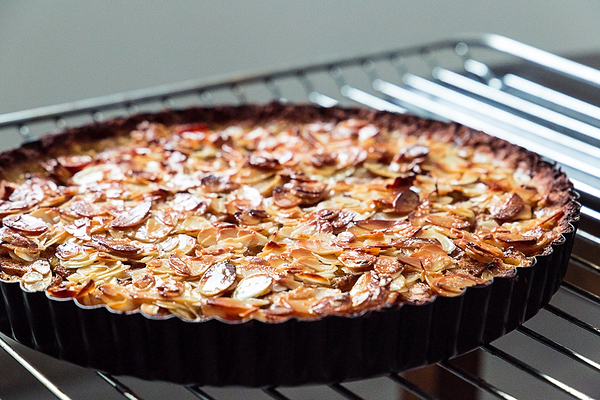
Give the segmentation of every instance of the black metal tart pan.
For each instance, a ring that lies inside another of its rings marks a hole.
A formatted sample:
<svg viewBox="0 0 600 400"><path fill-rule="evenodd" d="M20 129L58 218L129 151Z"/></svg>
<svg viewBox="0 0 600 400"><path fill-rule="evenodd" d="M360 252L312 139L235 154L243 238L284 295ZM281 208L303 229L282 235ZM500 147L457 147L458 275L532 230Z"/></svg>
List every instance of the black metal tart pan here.
<svg viewBox="0 0 600 400"><path fill-rule="evenodd" d="M151 317L139 312L114 312L104 306L87 307L74 300L49 297L45 292L27 292L16 282L0 281L0 331L25 345L57 358L116 375L129 375L150 380L163 380L182 384L259 386L338 382L407 370L457 356L490 342L515 329L545 306L559 287L567 268L578 220L578 205L571 204L568 229L529 267L517 268L513 277L498 277L481 285L468 288L458 297L436 297L423 304L404 304L355 316L328 316L313 320L290 319L283 322L269 323L259 321L231 322L214 319L197 322L183 320L175 316ZM290 114L286 106L275 104L266 107L252 106L197 109L141 115L46 136L21 148L0 154L0 171L26 157L35 161L46 154L48 148L115 135L115 131L131 129L144 120L168 123L182 123L200 120L211 122ZM343 118L350 112L391 124L411 124L428 128L432 123L413 117L354 110L324 109L293 106L293 113L300 111L304 118Z"/></svg>

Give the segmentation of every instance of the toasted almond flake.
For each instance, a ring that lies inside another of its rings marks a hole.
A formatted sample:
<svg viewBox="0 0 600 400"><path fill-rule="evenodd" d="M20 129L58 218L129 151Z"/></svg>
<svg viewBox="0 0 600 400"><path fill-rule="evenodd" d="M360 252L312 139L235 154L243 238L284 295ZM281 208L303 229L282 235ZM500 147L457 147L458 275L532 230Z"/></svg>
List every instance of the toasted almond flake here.
<svg viewBox="0 0 600 400"><path fill-rule="evenodd" d="M438 226L445 228L452 229L466 229L470 227L471 223L467 220L463 219L456 215L449 213L440 213L436 214L431 214L426 216L426 221Z"/></svg>
<svg viewBox="0 0 600 400"><path fill-rule="evenodd" d="M169 258L168 263L171 269L173 269L177 275L184 276L190 276L191 274L191 270L189 266L182 260L172 255Z"/></svg>
<svg viewBox="0 0 600 400"><path fill-rule="evenodd" d="M340 247L333 243L327 241L319 240L297 240L296 245L300 247L315 253L323 255L332 254L339 254L342 250Z"/></svg>
<svg viewBox="0 0 600 400"><path fill-rule="evenodd" d="M419 205L419 195L411 190L406 190L401 193L395 198L393 203L394 209L397 213L403 214L407 214L411 212L416 210Z"/></svg>
<svg viewBox="0 0 600 400"><path fill-rule="evenodd" d="M46 275L50 273L50 263L46 260L36 260L31 266L32 270L36 271L42 275Z"/></svg>
<svg viewBox="0 0 600 400"><path fill-rule="evenodd" d="M317 285L329 286L330 282L329 279L318 274L303 272L295 274L296 278L297 278L303 282L308 284Z"/></svg>
<svg viewBox="0 0 600 400"><path fill-rule="evenodd" d="M133 245L131 241L124 239L114 239L98 235L93 235L91 245L96 248L102 251L106 251L117 255L130 256L135 256L141 252L141 248Z"/></svg>
<svg viewBox="0 0 600 400"><path fill-rule="evenodd" d="M180 282L170 279L168 279L161 284L156 287L160 296L166 298L170 298L179 297L183 293L184 289L184 285Z"/></svg>
<svg viewBox="0 0 600 400"><path fill-rule="evenodd" d="M287 190L282 186L278 186L273 189L273 200L276 205L283 208L290 208L301 204L302 200Z"/></svg>
<svg viewBox="0 0 600 400"><path fill-rule="evenodd" d="M196 209L205 202L205 199L193 195L189 193L177 193L173 199L173 210L178 211L192 211Z"/></svg>
<svg viewBox="0 0 600 400"><path fill-rule="evenodd" d="M236 269L234 265L229 262L229 260L224 260L213 265L205 272L200 281L199 287L198 287L201 293L206 296L214 296L227 290L234 284L236 277Z"/></svg>
<svg viewBox="0 0 600 400"><path fill-rule="evenodd" d="M39 252L39 247L37 243L31 239L27 238L16 232L6 227L2 227L4 228L0 228L0 245L9 248L13 250L21 249L31 254L35 254Z"/></svg>
<svg viewBox="0 0 600 400"><path fill-rule="evenodd" d="M150 211L152 205L152 201L144 201L131 209L121 214L111 222L110 226L113 228L128 228L140 224L146 217Z"/></svg>
<svg viewBox="0 0 600 400"><path fill-rule="evenodd" d="M402 271L403 267L401 263L396 259L391 257L379 256L375 264L374 270L377 274L382 275L393 275L398 273Z"/></svg>
<svg viewBox="0 0 600 400"><path fill-rule="evenodd" d="M213 297L203 300L202 310L205 315L216 315L226 319L240 319L251 314L250 313L258 309L258 307L269 303L259 300L261 299L237 299L225 297Z"/></svg>
<svg viewBox="0 0 600 400"><path fill-rule="evenodd" d="M398 226L402 225L402 221L393 220L371 219L362 220L356 221L356 226L371 231L379 231L392 232Z"/></svg>
<svg viewBox="0 0 600 400"><path fill-rule="evenodd" d="M348 268L353 272L364 272L373 269L378 258L361 250L344 250L340 256L339 255L339 260Z"/></svg>
<svg viewBox="0 0 600 400"><path fill-rule="evenodd" d="M38 235L42 233L48 229L47 225L42 219L34 217L30 215L26 214L18 215L9 216L5 217L2 221L4 225L21 232L32 235Z"/></svg>
<svg viewBox="0 0 600 400"><path fill-rule="evenodd" d="M243 279L238 283L236 288L231 298L244 300L245 299L260 297L270 292L273 280L270 276L257 274Z"/></svg>
<svg viewBox="0 0 600 400"><path fill-rule="evenodd" d="M27 290L34 292L39 292L47 289L52 281L52 277L50 273L45 276L36 271L32 271L25 274L22 278L23 287Z"/></svg>
<svg viewBox="0 0 600 400"><path fill-rule="evenodd" d="M142 291L148 290L154 287L156 283L156 279L153 275L149 274L145 274L133 282L133 286L139 290L144 290Z"/></svg>
<svg viewBox="0 0 600 400"><path fill-rule="evenodd" d="M153 218L148 218L144 223L137 228L131 236L135 237L138 240L145 242L151 242L156 241L162 239L171 233L174 229L174 227L162 224L157 219Z"/></svg>
<svg viewBox="0 0 600 400"><path fill-rule="evenodd" d="M160 309L160 307L154 304L143 303L140 307L141 311L149 315L157 315Z"/></svg>
<svg viewBox="0 0 600 400"><path fill-rule="evenodd" d="M419 237L437 240L442 246L442 247L448 254L452 252L456 247L453 240L431 228L427 228L429 229L424 229L420 232Z"/></svg>
<svg viewBox="0 0 600 400"><path fill-rule="evenodd" d="M519 213L525 205L523 201L519 195L515 193L504 196L495 198L490 205L489 209L492 216L500 220L513 220Z"/></svg>
<svg viewBox="0 0 600 400"><path fill-rule="evenodd" d="M460 274L453 275L450 275L437 278L430 285L432 289L439 294L451 297L461 294L466 287L472 286L483 283L483 280L472 276Z"/></svg>
<svg viewBox="0 0 600 400"><path fill-rule="evenodd" d="M66 168L73 173L79 171L91 163L94 160L88 155L81 155L79 156L72 156L58 157L57 162L62 166Z"/></svg>

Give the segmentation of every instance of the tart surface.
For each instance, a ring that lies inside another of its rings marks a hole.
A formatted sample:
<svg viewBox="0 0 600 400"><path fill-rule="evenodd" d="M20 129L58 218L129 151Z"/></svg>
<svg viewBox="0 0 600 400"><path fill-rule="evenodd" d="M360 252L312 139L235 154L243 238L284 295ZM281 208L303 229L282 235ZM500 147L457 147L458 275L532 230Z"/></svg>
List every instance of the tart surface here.
<svg viewBox="0 0 600 400"><path fill-rule="evenodd" d="M0 207L0 279L19 282L27 291L46 291L50 297L75 298L85 306L102 304L121 312L139 310L150 316L175 314L187 320L207 319L281 321L291 318L316 319L329 315L354 315L408 303L427 303L437 296L459 296L466 287L488 284L492 278L513 276L516 268L531 266L536 255L546 254L575 217L576 208L568 179L534 154L466 127L365 110L323 109L277 105L255 106L196 109L139 116L50 136L35 145L2 154L3 178Z"/></svg>

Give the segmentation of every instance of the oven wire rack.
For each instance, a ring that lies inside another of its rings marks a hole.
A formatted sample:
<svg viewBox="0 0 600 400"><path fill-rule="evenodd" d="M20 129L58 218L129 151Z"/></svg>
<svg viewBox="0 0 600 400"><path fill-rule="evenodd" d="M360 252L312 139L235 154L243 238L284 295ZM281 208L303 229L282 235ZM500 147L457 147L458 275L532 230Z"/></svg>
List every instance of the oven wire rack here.
<svg viewBox="0 0 600 400"><path fill-rule="evenodd" d="M600 398L600 174L600 70L566 59L499 35L482 34L380 53L315 63L276 71L216 77L211 79L195 80L0 115L0 133L6 149L34 139L45 133L96 121L140 112L197 105L264 103L275 100L286 102L311 102L320 106L361 106L443 120L452 120L510 141L538 153L568 173L581 197L582 213L573 253L565 281L552 301L540 313L514 332L466 355L418 370L360 381L297 388L271 387L261 389L186 387L125 377L116 377L74 366L41 355L0 334L0 397L4 399L39 398L126 398L132 400L146 398L198 398L208 400L225 398L268 399L465 399L585 399ZM0 314L0 324L7 318Z"/></svg>

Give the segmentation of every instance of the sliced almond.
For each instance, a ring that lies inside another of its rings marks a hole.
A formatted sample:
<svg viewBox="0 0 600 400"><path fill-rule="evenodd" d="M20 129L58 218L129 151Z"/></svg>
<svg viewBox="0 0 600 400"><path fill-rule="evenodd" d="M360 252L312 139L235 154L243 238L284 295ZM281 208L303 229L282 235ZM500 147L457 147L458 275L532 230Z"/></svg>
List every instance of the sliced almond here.
<svg viewBox="0 0 600 400"><path fill-rule="evenodd" d="M26 249L33 254L39 252L39 247L37 243L32 240L27 238L12 230L6 227L2 227L4 228L0 228L0 245L14 249L17 247Z"/></svg>
<svg viewBox="0 0 600 400"><path fill-rule="evenodd" d="M333 243L327 241L321 240L299 240L295 243L300 247L317 254L323 255L336 254L341 253L342 249Z"/></svg>
<svg viewBox="0 0 600 400"><path fill-rule="evenodd" d="M419 205L420 200L419 195L411 190L405 190L396 197L393 202L393 206L395 211L400 214L407 214L417 209Z"/></svg>
<svg viewBox="0 0 600 400"><path fill-rule="evenodd" d="M398 273L403 270L403 266L397 259L390 257L380 256L377 260L374 269L377 274L384 275L393 275Z"/></svg>
<svg viewBox="0 0 600 400"><path fill-rule="evenodd" d="M454 274L434 279L431 283L432 290L444 296L456 296L462 293L465 288L468 287L484 283L482 279L468 275L460 274Z"/></svg>
<svg viewBox="0 0 600 400"><path fill-rule="evenodd" d="M273 189L273 193L272 195L274 203L278 206L284 208L289 208L300 205L302 202L302 200L290 192L286 190L283 186L278 186Z"/></svg>
<svg viewBox="0 0 600 400"><path fill-rule="evenodd" d="M36 260L31 266L32 270L36 271L42 275L46 275L50 273L50 263L46 260Z"/></svg>
<svg viewBox="0 0 600 400"><path fill-rule="evenodd" d="M68 170L72 173L75 173L81 170L87 166L93 161L92 157L85 155L81 155L79 156L70 156L58 157L57 161L60 165Z"/></svg>
<svg viewBox="0 0 600 400"><path fill-rule="evenodd" d="M301 200L302 204L308 205L313 204L319 201L323 196L327 187L326 183L315 181L305 182L296 180L292 180L291 182L284 185L285 188L289 190L291 194L292 194Z"/></svg>
<svg viewBox="0 0 600 400"><path fill-rule="evenodd" d="M145 291L150 289L154 287L156 283L156 279L153 275L149 274L145 274L133 282L133 286L138 289L141 290Z"/></svg>
<svg viewBox="0 0 600 400"><path fill-rule="evenodd" d="M252 167L261 169L270 170L275 170L281 168L280 163L275 159L260 155L251 154L247 161L248 165L252 166Z"/></svg>
<svg viewBox="0 0 600 400"><path fill-rule="evenodd" d="M504 221L509 221L514 219L521 211L524 208L525 204L519 195L515 193L499 197L497 197L490 205L489 210L491 215L495 218Z"/></svg>
<svg viewBox="0 0 600 400"><path fill-rule="evenodd" d="M160 285L156 287L160 296L166 298L172 298L180 296L184 292L184 287L183 283L170 279L165 281Z"/></svg>
<svg viewBox="0 0 600 400"><path fill-rule="evenodd" d="M121 214L111 222L110 226L113 228L127 228L135 226L141 223L149 213L152 206L152 201L144 201L131 209Z"/></svg>
<svg viewBox="0 0 600 400"><path fill-rule="evenodd" d="M4 225L21 232L32 235L38 235L44 232L48 229L48 225L41 219L32 216L27 214L17 215L9 216L5 217L2 221Z"/></svg>
<svg viewBox="0 0 600 400"><path fill-rule="evenodd" d="M243 279L238 283L236 288L231 298L238 299L246 299L260 297L270 292L273 280L270 276L258 274Z"/></svg>
<svg viewBox="0 0 600 400"><path fill-rule="evenodd" d="M201 184L207 192L215 192L219 193L231 191L239 187L239 184L232 182L228 177L224 176L208 175L201 179Z"/></svg>
<svg viewBox="0 0 600 400"><path fill-rule="evenodd" d="M368 271L374 268L375 264L378 258L361 250L345 250L338 258L347 268L356 273Z"/></svg>
<svg viewBox="0 0 600 400"><path fill-rule="evenodd" d="M193 195L189 193L177 193L173 199L173 210L178 211L192 211L198 208L205 203L205 199Z"/></svg>
<svg viewBox="0 0 600 400"><path fill-rule="evenodd" d="M236 269L234 265L229 262L229 260L224 260L213 265L205 272L200 281L199 290L204 296L215 296L229 289L234 284L236 277Z"/></svg>
<svg viewBox="0 0 600 400"><path fill-rule="evenodd" d="M329 279L327 279L327 278L317 274L304 272L300 272L300 273L295 274L296 278L305 283L309 284L325 286L329 286L330 284Z"/></svg>
<svg viewBox="0 0 600 400"><path fill-rule="evenodd" d="M102 208L84 200L73 200L69 208L76 214L83 216L81 217L86 217L91 218L100 215L107 214Z"/></svg>
<svg viewBox="0 0 600 400"><path fill-rule="evenodd" d="M449 213L438 213L434 214L426 215L426 221L431 223L431 224L450 229L466 229L470 227L471 223L467 220L465 220L456 215Z"/></svg>
<svg viewBox="0 0 600 400"><path fill-rule="evenodd" d="M190 276L191 274L191 270L189 266L182 260L172 255L170 255L168 263L170 268L175 271L176 274L182 276Z"/></svg>
<svg viewBox="0 0 600 400"><path fill-rule="evenodd" d="M126 257L131 257L137 255L142 250L139 247L132 245L131 241L124 239L114 239L99 235L94 235L92 238L91 245L99 250L104 251L117 255L122 255Z"/></svg>

